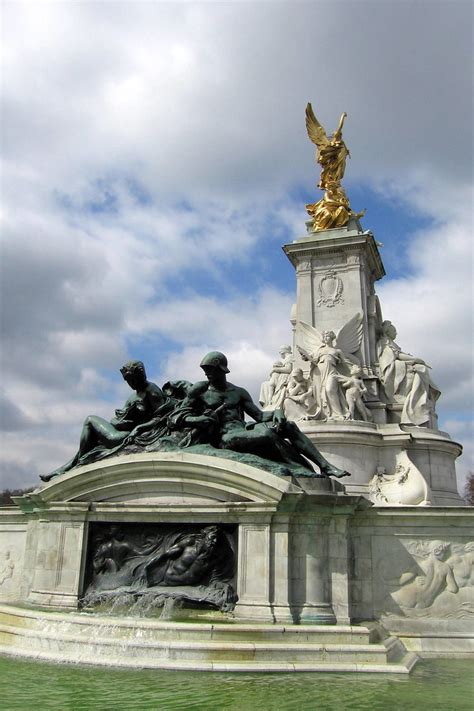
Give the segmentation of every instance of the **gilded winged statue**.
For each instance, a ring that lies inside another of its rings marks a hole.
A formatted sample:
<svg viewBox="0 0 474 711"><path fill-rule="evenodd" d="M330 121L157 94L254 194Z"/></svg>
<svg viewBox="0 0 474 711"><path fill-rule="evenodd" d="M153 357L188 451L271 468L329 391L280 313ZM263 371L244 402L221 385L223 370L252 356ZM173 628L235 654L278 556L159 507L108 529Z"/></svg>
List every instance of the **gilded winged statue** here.
<svg viewBox="0 0 474 711"><path fill-rule="evenodd" d="M323 127L314 114L311 103L308 103L306 110L306 126L309 138L317 147L316 160L321 166L322 170L318 187L322 189L326 190L331 183L340 183L344 175L346 159L350 154L342 138L342 130L344 121L347 116L345 112L342 115L337 129L334 133L332 137L328 137Z"/></svg>
<svg viewBox="0 0 474 711"><path fill-rule="evenodd" d="M332 136L328 137L323 127L314 114L311 103L308 103L306 109L306 126L309 138L317 146L316 161L321 165L321 173L318 187L326 192L319 202L306 205L307 212L313 219L312 231L318 231L345 226L353 214L346 194L341 185L341 181L344 175L347 157L351 155L342 138L342 128L347 114L343 112L338 127ZM363 213L358 213L355 217L361 217Z"/></svg>

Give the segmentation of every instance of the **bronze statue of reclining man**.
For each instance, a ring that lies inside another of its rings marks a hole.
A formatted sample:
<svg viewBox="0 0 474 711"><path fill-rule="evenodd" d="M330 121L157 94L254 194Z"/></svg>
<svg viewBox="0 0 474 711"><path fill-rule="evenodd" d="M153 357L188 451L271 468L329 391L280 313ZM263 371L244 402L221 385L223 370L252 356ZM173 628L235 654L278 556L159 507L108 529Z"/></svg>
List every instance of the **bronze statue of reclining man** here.
<svg viewBox="0 0 474 711"><path fill-rule="evenodd" d="M79 465L86 464L118 453L125 454L131 451L157 451L161 449L183 448L197 444L207 444L217 448L255 455L268 460L303 466L314 476L342 478L350 474L329 463L295 423L286 419L281 410L261 412L245 389L227 381L227 357L222 353L214 351L207 354L200 363L207 379L192 385L184 381L166 384L163 390L147 380L143 362L130 361L121 370L125 380L135 392L110 422L98 416L88 416L83 425L78 452L69 462L49 474L40 477L44 482ZM245 413L253 418L254 423L245 423ZM316 474L310 462L318 466L320 474Z"/></svg>
<svg viewBox="0 0 474 711"><path fill-rule="evenodd" d="M255 455L275 461L301 465L313 472L312 468L307 459L316 464L320 470L320 476L334 476L339 478L350 474L330 464L321 454L306 435L302 433L294 422L286 420L281 410L270 412L262 412L255 404L246 390L227 381L228 366L226 355L215 351L207 354L200 363L208 380L195 383L190 389L182 405L171 418L177 427L195 427L203 433L203 439L209 437L208 441L216 447ZM255 423L245 423L244 414L253 418Z"/></svg>

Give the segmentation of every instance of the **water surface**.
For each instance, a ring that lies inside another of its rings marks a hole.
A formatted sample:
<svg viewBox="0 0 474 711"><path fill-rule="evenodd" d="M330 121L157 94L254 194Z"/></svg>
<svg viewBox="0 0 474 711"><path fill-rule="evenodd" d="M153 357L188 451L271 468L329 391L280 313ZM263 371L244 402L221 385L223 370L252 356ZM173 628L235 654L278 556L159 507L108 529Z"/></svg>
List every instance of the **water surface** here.
<svg viewBox="0 0 474 711"><path fill-rule="evenodd" d="M405 675L292 673L286 674L243 674L119 669L55 664L0 657L0 705L3 711L26 710L79 711L131 710L142 711L222 710L239 711L297 711L363 709L368 711L379 710L455 711L474 708L473 662L464 660L432 660L420 662L410 676Z"/></svg>

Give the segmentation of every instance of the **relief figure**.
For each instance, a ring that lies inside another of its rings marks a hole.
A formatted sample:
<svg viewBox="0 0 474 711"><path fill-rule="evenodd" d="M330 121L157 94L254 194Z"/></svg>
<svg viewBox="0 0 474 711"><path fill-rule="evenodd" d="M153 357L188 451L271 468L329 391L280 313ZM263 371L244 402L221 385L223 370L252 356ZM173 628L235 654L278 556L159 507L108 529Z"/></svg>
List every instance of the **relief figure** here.
<svg viewBox="0 0 474 711"><path fill-rule="evenodd" d="M145 564L144 570L147 580L148 586L161 585L168 586L191 585L198 585L206 582L215 565L218 530L217 526L208 526L203 531L186 536L169 547L155 555Z"/></svg>
<svg viewBox="0 0 474 711"><path fill-rule="evenodd" d="M6 550L5 552L3 561L0 564L0 586L2 585L13 576L15 565L11 558L11 554L10 550Z"/></svg>
<svg viewBox="0 0 474 711"><path fill-rule="evenodd" d="M402 574L399 581L401 588L391 594L394 601L402 608L424 609L432 606L437 597L445 590L450 593L457 593L459 589L451 567L446 561L450 551L450 544L442 541L433 541L428 544L426 553L418 546L418 556L424 555L420 563L423 574L419 575L411 571Z"/></svg>
<svg viewBox="0 0 474 711"><path fill-rule="evenodd" d="M215 524L198 529L172 524L157 525L153 524L137 526L124 524L114 524L104 529L99 523L99 528L92 537L89 554L88 573L90 581L83 601L87 606L107 602L123 604L125 597L132 603L141 599L159 607L172 605L177 601L187 604L205 604L227 611L233 609L237 600L233 580L235 572L235 552L230 535Z"/></svg>

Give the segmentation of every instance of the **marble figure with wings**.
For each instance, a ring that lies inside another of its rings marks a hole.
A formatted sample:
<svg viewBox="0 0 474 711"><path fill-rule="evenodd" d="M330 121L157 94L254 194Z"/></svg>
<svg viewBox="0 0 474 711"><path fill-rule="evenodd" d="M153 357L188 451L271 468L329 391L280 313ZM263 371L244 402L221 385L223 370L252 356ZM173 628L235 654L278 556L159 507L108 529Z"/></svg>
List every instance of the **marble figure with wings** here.
<svg viewBox="0 0 474 711"><path fill-rule="evenodd" d="M303 342L303 346L297 346L303 360L311 362L310 375L315 392L315 396L320 404L322 413L326 419L340 420L349 418L349 410L342 383L346 378L351 364L360 365L360 360L355 356L361 345L363 331L361 314L357 313L338 331L337 335L331 330L326 330L321 333L314 327L304 322L299 321L299 329Z"/></svg>

